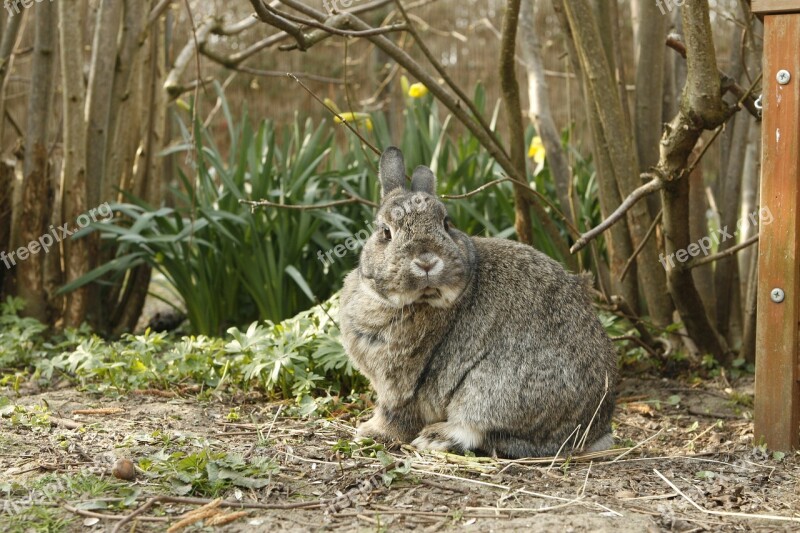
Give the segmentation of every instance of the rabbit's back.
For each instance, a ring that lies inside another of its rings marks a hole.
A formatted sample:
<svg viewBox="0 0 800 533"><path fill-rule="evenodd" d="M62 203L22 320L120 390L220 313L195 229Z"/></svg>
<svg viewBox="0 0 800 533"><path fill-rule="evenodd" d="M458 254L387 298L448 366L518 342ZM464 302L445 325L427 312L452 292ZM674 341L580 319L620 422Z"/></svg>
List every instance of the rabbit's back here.
<svg viewBox="0 0 800 533"><path fill-rule="evenodd" d="M584 432L596 411L586 442L590 444L608 432L614 403L613 387L616 381L616 354L594 312L582 278L568 273L559 264L531 247L507 240L473 238L478 258L473 290L458 306L449 330L430 359L425 386L420 387L420 401L434 400L437 412L444 406L449 418L459 418L465 425L479 427L487 439L483 447L499 449L506 455L543 455L555 453L570 433L580 425Z"/></svg>

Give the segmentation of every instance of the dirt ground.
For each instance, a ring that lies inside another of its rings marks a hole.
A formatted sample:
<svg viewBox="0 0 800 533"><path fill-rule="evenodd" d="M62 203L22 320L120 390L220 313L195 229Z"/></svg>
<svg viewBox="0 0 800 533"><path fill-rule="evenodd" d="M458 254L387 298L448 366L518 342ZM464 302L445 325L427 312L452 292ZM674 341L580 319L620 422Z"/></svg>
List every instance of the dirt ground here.
<svg viewBox="0 0 800 533"><path fill-rule="evenodd" d="M349 443L355 422L347 414L331 420L284 416L284 404L267 404L243 397L237 404L139 393L113 400L68 388L24 395L13 402L32 408L46 404L52 414L45 427L0 420L0 482L29 488L26 497L17 490L6 496L0 516L0 530L129 531L163 531L212 499L149 498L170 494L161 480L139 474L134 482L113 478L108 469L119 457L138 461L159 453L204 449L241 456L247 461L266 458L277 467L257 488L228 487L217 507L205 506L206 522L196 520L183 531L395 531L399 530L534 531L800 531L800 455L774 453L754 445L751 420L752 380L745 378L732 387L724 380L693 387L676 381L627 378L622 382L614 428L618 448L602 454L558 460L501 460L419 452L407 446L382 451L379 446L361 447ZM60 493L40 490L43 480L73 479L82 472L92 472L95 486L71 486ZM114 414L75 414L76 409L119 408ZM118 496L124 488L129 499L121 509ZM37 523L32 508L38 506L43 518ZM215 517L227 525L209 526Z"/></svg>

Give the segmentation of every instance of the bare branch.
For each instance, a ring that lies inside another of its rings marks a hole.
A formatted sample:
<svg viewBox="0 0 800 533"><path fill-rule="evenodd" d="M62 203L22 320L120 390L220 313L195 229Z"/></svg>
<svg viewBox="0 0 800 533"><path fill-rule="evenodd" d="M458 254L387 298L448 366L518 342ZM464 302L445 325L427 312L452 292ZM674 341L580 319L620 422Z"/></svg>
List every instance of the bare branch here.
<svg viewBox="0 0 800 533"><path fill-rule="evenodd" d="M679 267L683 270L690 270L721 259L734 255L740 251L758 242L759 240L759 234L756 234L741 243L721 252L704 257L701 259L693 260L683 264Z"/></svg>
<svg viewBox="0 0 800 533"><path fill-rule="evenodd" d="M306 37L303 31L294 23L282 17L275 14L269 10L261 0L249 0L253 6L259 19L262 21L282 30L293 37L297 43L299 49L304 52L307 48Z"/></svg>
<svg viewBox="0 0 800 533"><path fill-rule="evenodd" d="M761 117L758 110L755 106L756 97L752 95L753 90L746 91L732 78L723 71L719 69L719 73L721 80L722 88L725 92L729 91L740 100L738 106L741 110L742 106L747 109L750 114L760 121ZM687 55L686 46L677 35L673 34L667 36L666 45L686 59Z"/></svg>
<svg viewBox="0 0 800 533"><path fill-rule="evenodd" d="M334 201L323 204L282 204L271 202L267 200L261 200L255 201L240 199L239 203L251 206L252 207L269 207L300 211L307 210L325 209L335 207L356 203L361 203L361 199L352 197L350 199Z"/></svg>
<svg viewBox="0 0 800 533"><path fill-rule="evenodd" d="M659 177L654 177L651 181L634 190L629 196L625 198L618 208L603 221L594 228L583 234L573 245L569 251L574 254L582 249L591 241L609 228L624 216L626 212L632 208L638 201L660 190L664 187L664 183ZM646 238L641 241L646 243ZM647 177L647 174L642 175Z"/></svg>
<svg viewBox="0 0 800 533"><path fill-rule="evenodd" d="M469 108L475 118L488 135L494 142L497 148L507 156L508 154L496 136L490 125L486 121L472 99L464 93L462 89L455 83L444 67L435 57L423 40L410 18L406 10L403 6L401 0L394 0L396 6L401 15L405 19L408 32L411 34L420 50L444 81Z"/></svg>
<svg viewBox="0 0 800 533"><path fill-rule="evenodd" d="M663 215L663 208L656 216L642 241L641 241L632 255L627 261L620 275L620 281L623 281L637 257L644 248L647 242L653 235Z"/></svg>
<svg viewBox="0 0 800 533"><path fill-rule="evenodd" d="M492 181L487 183L472 191L464 194L454 195L441 195L440 198L450 200L465 199L474 196L483 191L502 182L513 181L510 177L503 177Z"/></svg>

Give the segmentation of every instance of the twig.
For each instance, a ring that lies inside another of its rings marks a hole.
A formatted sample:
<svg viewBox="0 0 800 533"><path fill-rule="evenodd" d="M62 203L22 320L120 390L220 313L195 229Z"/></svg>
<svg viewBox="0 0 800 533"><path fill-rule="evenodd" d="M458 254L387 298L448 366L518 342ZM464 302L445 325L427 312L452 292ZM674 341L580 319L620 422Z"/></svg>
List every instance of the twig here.
<svg viewBox="0 0 800 533"><path fill-rule="evenodd" d="M231 66L230 69L256 76L267 77L285 77L287 73L279 71L264 70L243 66ZM294 73L297 77L319 82L339 85L343 85L344 81L340 79L305 73ZM210 56L206 56L212 59L215 59Z"/></svg>
<svg viewBox="0 0 800 533"><path fill-rule="evenodd" d="M704 257L695 261L691 261L683 264L680 268L688 270L716 261L735 254L740 251L758 242L759 240L759 234L756 234L741 243L734 246L724 251Z"/></svg>
<svg viewBox="0 0 800 533"><path fill-rule="evenodd" d="M472 191L464 194L454 195L442 195L439 197L443 199L452 200L465 199L473 196L489 188L501 183L509 181L514 181L509 177L504 177L502 178L496 179L483 185Z"/></svg>
<svg viewBox="0 0 800 533"><path fill-rule="evenodd" d="M271 202L267 200L260 200L256 201L240 199L239 203L252 206L253 207L270 207L294 210L304 210L323 209L356 203L360 203L360 198L352 197L345 200L339 200L323 204L311 204L307 205L303 204L282 204Z"/></svg>
<svg viewBox="0 0 800 533"><path fill-rule="evenodd" d="M112 530L112 533L118 533L122 531L122 527L134 519L142 514L150 508L156 503L161 500L162 496L157 496L149 499L143 504L134 511L128 515L123 517L114 527Z"/></svg>
<svg viewBox="0 0 800 533"><path fill-rule="evenodd" d="M569 251L574 254L584 248L588 243L608 229L624 216L626 212L632 208L638 201L660 190L664 187L664 183L662 179L654 176L652 180L636 189L621 203L619 207L604 220L594 228L583 234L573 245Z"/></svg>
<svg viewBox="0 0 800 533"><path fill-rule="evenodd" d="M627 455L636 449L640 447L659 436L663 431L665 429L661 428L658 432L644 440L638 443L609 462L613 463L619 461L623 457Z"/></svg>
<svg viewBox="0 0 800 533"><path fill-rule="evenodd" d="M341 122L345 126L358 137L361 141L363 143L372 149L375 154L380 155L381 152L358 132L350 123L334 110L329 107L296 76L292 73L288 73L286 74L296 82L318 102Z"/></svg>
<svg viewBox="0 0 800 533"><path fill-rule="evenodd" d="M261 4L276 17L299 24L322 30L330 34L348 37L367 37L381 35L398 31L402 31L406 29L406 24L394 24L389 26L359 30L346 30L310 19L297 16L277 9L268 4ZM306 39L305 45L315 44Z"/></svg>
<svg viewBox="0 0 800 533"><path fill-rule="evenodd" d="M83 428L84 424L68 419L61 418L50 416L49 421L51 425L56 426L62 427L66 429L79 429Z"/></svg>
<svg viewBox="0 0 800 533"><path fill-rule="evenodd" d="M632 255L627 261L625 266L619 277L621 283L624 280L627 274L637 257L644 248L650 238L654 233L663 215L663 207L654 219L650 227L644 237L635 250Z"/></svg>
<svg viewBox="0 0 800 533"><path fill-rule="evenodd" d="M734 517L750 519L779 521L800 523L800 518L763 514L751 514L738 512L716 511L706 509L695 502L683 492L673 483L656 469L652 469L669 487L681 496L696 509L702 513L715 516Z"/></svg>
<svg viewBox="0 0 800 533"><path fill-rule="evenodd" d="M510 508L488 507L465 507L466 512L481 512L504 513L539 513L559 509L573 505L579 502L585 498L585 496L582 495L560 504L545 506L538 508Z"/></svg>
<svg viewBox="0 0 800 533"><path fill-rule="evenodd" d="M126 515L116 515L99 513L77 508L63 502L60 504L65 510L81 516L106 520L122 520L128 516ZM144 516L137 518L142 521L157 522L169 522L172 518L164 517L156 517Z"/></svg>

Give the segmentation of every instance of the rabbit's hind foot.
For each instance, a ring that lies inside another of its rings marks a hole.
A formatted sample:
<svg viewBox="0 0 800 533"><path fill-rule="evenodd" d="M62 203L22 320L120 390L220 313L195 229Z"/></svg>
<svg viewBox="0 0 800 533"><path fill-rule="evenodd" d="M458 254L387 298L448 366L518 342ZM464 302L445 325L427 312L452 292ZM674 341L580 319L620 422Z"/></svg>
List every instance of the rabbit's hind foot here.
<svg viewBox="0 0 800 533"><path fill-rule="evenodd" d="M483 438L482 433L466 425L450 421L429 424L422 430L417 438L413 440L412 445L419 449L446 451L458 453L463 453L467 450L474 450L480 448Z"/></svg>

